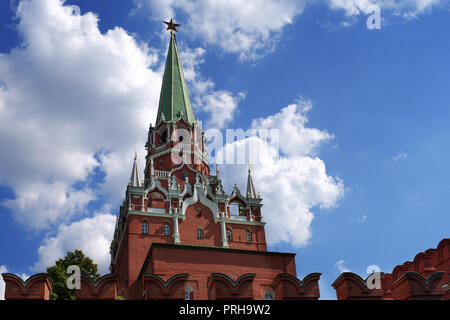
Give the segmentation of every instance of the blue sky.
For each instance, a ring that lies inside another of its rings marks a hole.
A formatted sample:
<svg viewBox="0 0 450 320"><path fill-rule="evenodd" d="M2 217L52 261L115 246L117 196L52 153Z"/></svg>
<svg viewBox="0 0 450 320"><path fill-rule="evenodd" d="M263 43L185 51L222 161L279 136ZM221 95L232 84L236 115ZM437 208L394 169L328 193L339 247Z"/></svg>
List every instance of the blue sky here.
<svg viewBox="0 0 450 320"><path fill-rule="evenodd" d="M64 6L77 5L81 12L66 12L59 1L30 0L0 3L0 173L0 269L27 275L42 270L60 254L77 246L90 253L104 270L109 260L105 252L131 168L134 149L143 157L143 145L149 124L155 121L162 69L169 37L160 21L174 16L181 25L177 38L195 112L207 127L247 129L258 125L286 129L281 138L281 157L256 166L254 171L256 187L264 199L263 215L267 215L270 249L297 253L296 263L299 279L312 272L322 272L321 293L323 298L335 298L331 284L344 268L364 276L368 265L378 265L384 273L449 236L450 185L449 160L450 78L449 45L446 32L450 26L448 1L402 1L255 1L252 9L238 2L233 6L221 1L121 1L113 6L107 1L66 1ZM244 189L246 167L226 166L228 192L235 181ZM369 30L365 23L371 13L366 4L380 5L382 19L381 30ZM277 211L278 199L291 195L294 189L299 193ZM297 151L282 146L288 140Z"/></svg>

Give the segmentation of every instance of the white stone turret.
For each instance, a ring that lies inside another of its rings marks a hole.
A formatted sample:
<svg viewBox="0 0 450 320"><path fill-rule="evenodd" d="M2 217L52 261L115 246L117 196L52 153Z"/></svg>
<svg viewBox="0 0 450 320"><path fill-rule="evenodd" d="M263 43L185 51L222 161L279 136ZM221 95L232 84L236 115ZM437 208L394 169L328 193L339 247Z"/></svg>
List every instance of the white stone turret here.
<svg viewBox="0 0 450 320"><path fill-rule="evenodd" d="M130 186L135 187L142 187L142 182L141 180L137 162L137 154L135 151L134 162L133 167L129 183Z"/></svg>

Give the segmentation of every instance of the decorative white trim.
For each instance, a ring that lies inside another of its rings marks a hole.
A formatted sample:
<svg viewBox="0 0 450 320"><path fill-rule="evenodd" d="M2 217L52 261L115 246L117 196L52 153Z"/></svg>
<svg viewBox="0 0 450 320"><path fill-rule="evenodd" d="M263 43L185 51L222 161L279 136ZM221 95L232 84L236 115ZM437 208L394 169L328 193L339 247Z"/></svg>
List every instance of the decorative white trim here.
<svg viewBox="0 0 450 320"><path fill-rule="evenodd" d="M207 198L205 194L204 187L201 183L197 182L199 177L197 174L196 182L194 186L194 195L183 202L181 214L184 215L186 214L186 209L190 206L198 202L198 201L210 209L212 212L215 220L221 217L219 215L218 209L215 203Z"/></svg>
<svg viewBox="0 0 450 320"><path fill-rule="evenodd" d="M168 182L169 187L169 193L171 193L170 191L175 192L176 194L180 193L180 187L176 179L176 176L174 175L172 175L171 182L169 178L169 184Z"/></svg>
<svg viewBox="0 0 450 320"><path fill-rule="evenodd" d="M147 164L151 159L155 159L172 152L172 150L179 151L183 151L183 156L186 154L192 154L196 155L200 159L208 165L209 165L209 162L207 158L207 154L194 150L184 150L177 145L178 146L173 147L170 147L166 149L160 147L164 147L166 146L161 146L156 148L157 150L161 150L159 148L164 151L156 151L156 153L148 157Z"/></svg>
<svg viewBox="0 0 450 320"><path fill-rule="evenodd" d="M129 215L138 215L152 217L159 217L170 218L173 216L167 213L159 213L145 212L130 210L129 213Z"/></svg>
<svg viewBox="0 0 450 320"><path fill-rule="evenodd" d="M165 196L167 200L168 195L168 191L163 188L160 183L158 179L152 179L151 185L145 190L145 195L147 198L148 193L154 191L155 189L161 191Z"/></svg>
<svg viewBox="0 0 450 320"><path fill-rule="evenodd" d="M212 193L212 189L210 185L206 185L206 196L208 196L208 195L213 199L215 199L215 195Z"/></svg>
<svg viewBox="0 0 450 320"><path fill-rule="evenodd" d="M231 200L232 200L235 198L236 198L240 199L247 208L247 199L243 197L238 187L235 185L232 192L227 199L227 205L229 205Z"/></svg>
<svg viewBox="0 0 450 320"><path fill-rule="evenodd" d="M230 220L235 221L233 220L244 221L248 221L246 216L238 216L230 215L229 221Z"/></svg>
<svg viewBox="0 0 450 320"><path fill-rule="evenodd" d="M267 223L263 222L255 221L250 221L246 220L246 221L226 219L226 222L232 224L252 225L255 226L263 226Z"/></svg>
<svg viewBox="0 0 450 320"><path fill-rule="evenodd" d="M221 226L222 242L222 247L228 247L228 241L226 233L227 232L226 228L226 224L224 219L222 217L221 222Z"/></svg>
<svg viewBox="0 0 450 320"><path fill-rule="evenodd" d="M153 170L152 173L153 171L153 176L158 179L164 179L168 180L169 178L169 173L168 171L158 170Z"/></svg>
<svg viewBox="0 0 450 320"><path fill-rule="evenodd" d="M180 169L185 165L187 166L189 170L197 174L199 173L199 171L193 168L187 163L186 163L183 161L180 166L174 168L169 172L169 176L173 176L171 175L176 171Z"/></svg>
<svg viewBox="0 0 450 320"><path fill-rule="evenodd" d="M188 194L192 196L193 194L192 187L190 183L189 184L188 179L185 180L184 188L180 195L181 199L182 198L186 195Z"/></svg>
<svg viewBox="0 0 450 320"><path fill-rule="evenodd" d="M174 216L173 220L174 222L174 235L173 233L174 243L176 244L180 244L180 238L178 222L178 217Z"/></svg>

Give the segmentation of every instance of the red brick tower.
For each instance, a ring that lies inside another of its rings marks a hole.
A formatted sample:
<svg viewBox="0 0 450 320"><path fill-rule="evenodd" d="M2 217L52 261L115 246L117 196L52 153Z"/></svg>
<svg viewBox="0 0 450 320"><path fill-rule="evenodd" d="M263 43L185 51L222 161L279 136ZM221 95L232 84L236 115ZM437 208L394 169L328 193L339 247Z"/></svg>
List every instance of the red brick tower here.
<svg viewBox="0 0 450 320"><path fill-rule="evenodd" d="M246 194L242 195L236 184L231 193L227 194L222 185L217 167L215 175L211 175L205 145L204 135L193 111L184 77L174 31L174 25L170 22L171 35L163 79L158 112L155 126L150 125L146 146L147 154L144 180L141 180L137 162L135 158L130 181L127 187L125 199L121 207L111 247L111 273L119 274L119 294L127 299L178 298L212 299L219 298L317 298L319 294L317 282L319 275L313 274L304 279L305 284L296 278L295 254L267 252L264 225L261 214L262 200L256 192L249 169Z"/></svg>

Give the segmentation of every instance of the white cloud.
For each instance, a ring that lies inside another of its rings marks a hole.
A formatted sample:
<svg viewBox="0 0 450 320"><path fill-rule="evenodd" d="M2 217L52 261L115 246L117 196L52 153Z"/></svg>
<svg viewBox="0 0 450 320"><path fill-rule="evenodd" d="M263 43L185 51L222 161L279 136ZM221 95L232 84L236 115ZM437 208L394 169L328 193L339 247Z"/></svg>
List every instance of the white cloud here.
<svg viewBox="0 0 450 320"><path fill-rule="evenodd" d="M39 250L39 258L33 268L34 272L42 270L70 250L81 249L98 263L102 272L106 272L109 261L109 245L114 225L114 216L108 213L98 213L75 222L68 220L85 212L87 204L99 194L89 186L90 177L97 168L106 174L100 191L113 207L120 202L130 173L133 150L142 150L149 122L153 122L159 98L161 74L155 51L138 42L119 26L102 34L98 28L98 17L91 13L80 15L76 8L64 5L61 0L23 0L17 7L18 27L24 44L6 54L0 54L0 144L5 152L0 153L0 182L13 188L16 198L2 203L11 209L15 218L29 228L42 229L63 222L55 234L46 236ZM316 156L319 146L333 137L328 132L306 127L307 112L311 107L310 102L301 100L269 118L253 120L252 128L279 127L282 140L290 142L282 146L283 157L279 158L270 145L262 144L266 156L263 163L255 167L254 179L258 189L265 197L265 217L268 222L269 242L291 241L296 246L305 245L311 236L310 224L314 216L312 207L333 207L344 191L342 182L327 175L324 162ZM225 90L215 90L214 82L201 76L198 66L203 60L204 48L185 50L185 73L193 88L200 109L210 114L209 125L222 127L231 120L239 101L245 97L241 92L236 96ZM291 12L291 18L285 18L278 22L269 21L262 31L249 22L256 29L252 42L259 37L268 37L272 31L279 31L295 15ZM233 3L225 16L233 20L231 11L236 9ZM244 28L242 16L233 28ZM245 168L236 180L245 179ZM274 6L275 14L279 8L271 1L267 7ZM142 170L144 157L141 153L140 160ZM243 9L250 11L254 10L246 5Z"/></svg>
<svg viewBox="0 0 450 320"><path fill-rule="evenodd" d="M88 202L95 199L91 189L76 190L61 182L51 183L52 184L40 183L34 183L20 187L16 192L16 199L3 201L3 204L13 212L16 220L28 227L37 230L45 228L49 224L55 223L62 219L67 220L75 213L83 213Z"/></svg>
<svg viewBox="0 0 450 320"><path fill-rule="evenodd" d="M409 156L406 152L400 151L398 154L392 157L392 160L396 162L402 160L407 159Z"/></svg>
<svg viewBox="0 0 450 320"><path fill-rule="evenodd" d="M0 300L5 300L5 282L4 282L2 277L1 274L4 273L8 272L6 266L2 265L0 265Z"/></svg>
<svg viewBox="0 0 450 320"><path fill-rule="evenodd" d="M241 100L245 98L245 94L241 93L236 97L229 92L224 90L220 90L218 91L214 91L199 98L198 101L201 103L197 105L202 110L208 113L210 117L206 124L206 127L211 128L216 128L220 129L225 127L225 125L233 120L235 114L237 110L238 104Z"/></svg>
<svg viewBox="0 0 450 320"><path fill-rule="evenodd" d="M91 216L87 209L88 203L102 194L111 208L117 208L123 197L132 167L132 157L135 150L139 153L140 170L144 169L144 144L149 123L154 123L160 94L163 61L158 61L157 50L137 41L120 26L101 34L98 25L98 17L90 12L81 15L77 7L64 5L63 0L22 0L17 7L17 28L23 44L7 53L0 54L0 144L4 152L0 152L0 184L12 187L16 197L0 204L10 209L15 219L28 228L37 230L48 229L57 231L47 235L39 251L39 258L32 270L41 270L66 253L68 249L84 248L105 273L109 260L108 255L113 226L109 224L113 216L109 214ZM182 53L186 76L197 93L217 97L217 105L231 107L226 110L230 114L222 122L230 121L239 99L226 90L216 90L214 82L202 76L198 67L203 61L204 49L188 49ZM106 174L100 186L91 186L93 175L100 170ZM87 225L99 222L106 224L91 228Z"/></svg>
<svg viewBox="0 0 450 320"><path fill-rule="evenodd" d="M341 259L342 260L337 261L335 265L335 269L336 268L338 269L340 273L348 272L352 272L350 270L346 268L344 264L345 264L345 261Z"/></svg>
<svg viewBox="0 0 450 320"><path fill-rule="evenodd" d="M254 180L258 190L265 198L263 214L268 223L267 230L268 239L272 244L281 241L291 243L295 246L306 245L311 236L311 223L314 217L312 209L317 206L328 208L334 206L343 193L343 184L327 175L324 162L320 159L306 156L293 156L274 161L270 167L255 168Z"/></svg>
<svg viewBox="0 0 450 320"><path fill-rule="evenodd" d="M336 292L333 287L330 286L331 281L329 281L322 275L319 280L319 284L320 296L319 300L337 300Z"/></svg>
<svg viewBox="0 0 450 320"><path fill-rule="evenodd" d="M255 0L251 1L241 0L193 0L189 1L181 0L134 0L135 6L133 13L140 12L149 12L153 20L165 20L178 16L184 17L178 22L182 24L181 29L201 39L204 43L220 47L225 52L238 54L241 60L258 60L269 52L274 50L283 29L288 25L293 23L295 18L303 13L307 5L313 5L318 2L314 0ZM340 24L344 26L349 26L355 23L355 16L372 14L374 5L379 6L383 19L387 13L407 19L412 19L429 12L436 7L448 4L448 0L325 0L324 2L333 10L341 11L345 13L347 20Z"/></svg>
<svg viewBox="0 0 450 320"><path fill-rule="evenodd" d="M177 21L184 23L181 28L199 37L206 43L218 46L226 52L237 53L241 60L255 60L274 48L278 37L283 27L292 23L295 17L303 12L306 1L298 0L255 0L251 1L241 0L197 0L193 1L175 0L134 0L136 7L134 12L140 11L146 7L151 9L152 18L159 20L166 20L174 17L179 13L187 16L187 21Z"/></svg>
<svg viewBox="0 0 450 320"><path fill-rule="evenodd" d="M28 275L24 273L23 272L20 276L23 281L25 281L31 276L29 275Z"/></svg>
<svg viewBox="0 0 450 320"><path fill-rule="evenodd" d="M263 199L263 218L267 221L266 234L269 244L286 242L298 247L306 245L311 237L311 223L314 217L312 209L316 207L327 208L335 206L344 193L343 182L327 175L325 164L320 158L316 157L317 151L321 144L333 137L324 131L303 127L307 123L306 112L310 109L304 107L304 103L300 101L282 109L279 113L264 119L256 119L252 124L252 129L269 128L280 128L281 154L276 149L269 140L265 141L258 137L248 137L227 145L224 150L218 151L218 157L222 157L223 153L230 149L243 150L253 143L258 143L258 163L254 165L253 175L256 191L260 193ZM230 191L233 183L237 181L241 185L245 185L247 166L236 166L223 167L226 188ZM294 147L284 145L293 143Z"/></svg>
<svg viewBox="0 0 450 320"><path fill-rule="evenodd" d="M334 136L325 131L306 127L308 120L307 113L312 107L312 101L300 98L294 103L284 108L277 114L264 118L259 118L252 121L252 128L256 129L263 128L275 128L280 130L280 147L282 152L288 155L316 155L320 145L334 138Z"/></svg>
<svg viewBox="0 0 450 320"><path fill-rule="evenodd" d="M118 205L121 202L125 195L126 186L130 177L132 165L132 159L127 152L113 151L112 152L101 154L100 159L102 164L101 168L106 174L102 186L102 190L110 204ZM144 170L145 159L142 148L136 148L138 155L138 165L141 172Z"/></svg>
<svg viewBox="0 0 450 320"><path fill-rule="evenodd" d="M205 78L200 72L199 67L204 61L204 54L207 52L202 48L192 49L182 44L180 47L183 64L183 69L186 79L189 83L191 88L190 92L192 101L194 105L194 112L203 111L208 115L208 119L204 128L213 128L222 129L233 120L234 116L237 112L239 102L245 99L245 94L241 92L236 95L226 90L216 90L214 82L209 78Z"/></svg>
<svg viewBox="0 0 450 320"><path fill-rule="evenodd" d="M368 217L367 214L364 214L362 217L358 218L358 223L363 224L366 222Z"/></svg>
<svg viewBox="0 0 450 320"><path fill-rule="evenodd" d="M113 236L116 218L115 216L104 212L98 212L93 217L83 219L72 223L68 225L60 225L55 236L49 236L44 239L43 243L38 250L39 259L32 268L32 271L37 272L45 271L47 267L53 265L57 259L64 257L68 251L73 251L77 249L82 250L84 254L90 257L99 266L99 273L103 274L108 273L110 260L109 249L110 243Z"/></svg>
<svg viewBox="0 0 450 320"><path fill-rule="evenodd" d="M157 110L161 79L161 71L154 71L149 67L156 67L157 57L146 45L139 43L123 29L117 27L102 34L98 28L98 17L91 13L81 14L70 6L63 6L60 0L23 0L17 6L18 30L23 40L23 45L7 54L0 54L0 144L4 151L0 155L0 183L12 187L17 198L2 203L11 209L16 219L27 227L41 229L65 220L75 213L83 213L88 202L98 195L88 187L75 188L76 183L89 184L89 178L96 168L106 171L107 181L118 172L108 170L120 167L103 166L100 161L113 152L122 162L123 174L117 187L124 188L130 170L135 146L141 149L145 142L145 133ZM106 196L114 194L105 187ZM120 202L121 196L114 201Z"/></svg>

